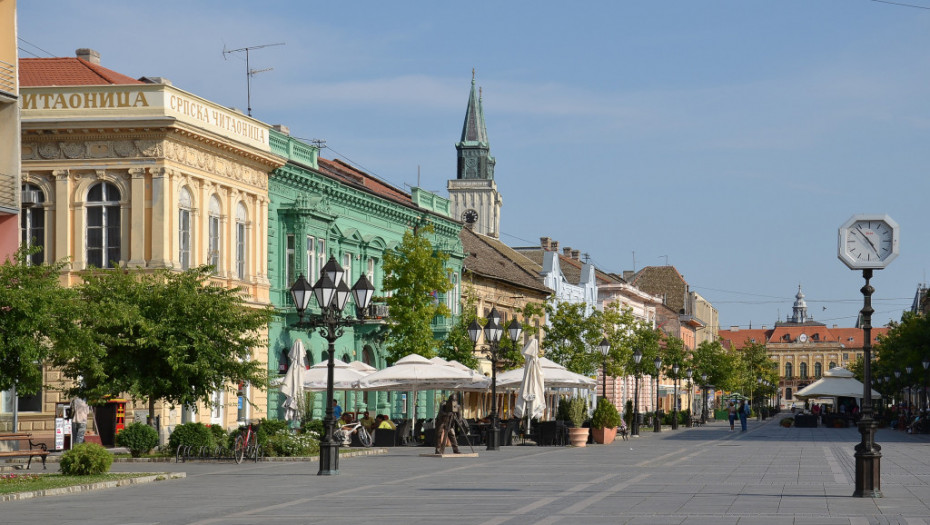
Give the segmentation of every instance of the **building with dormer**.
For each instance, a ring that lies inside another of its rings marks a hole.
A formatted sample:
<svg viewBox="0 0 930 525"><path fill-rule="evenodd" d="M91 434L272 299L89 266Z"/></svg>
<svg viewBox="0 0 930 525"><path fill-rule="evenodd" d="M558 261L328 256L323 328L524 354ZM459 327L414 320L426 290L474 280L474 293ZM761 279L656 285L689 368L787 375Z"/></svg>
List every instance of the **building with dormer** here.
<svg viewBox="0 0 930 525"><path fill-rule="evenodd" d="M825 371L838 366L847 368L863 355L863 330L859 328L841 328L836 325L829 326L815 320L808 310L806 298L799 285L791 313L783 320L776 321L774 328L744 329L734 326L729 329L720 331L721 342L726 347L738 350L749 344L758 343L764 344L770 357L777 367L779 374L779 397L782 408L789 407L797 401L793 396L798 391L821 377ZM872 345L877 344L879 337L888 333L889 327L872 327Z"/></svg>

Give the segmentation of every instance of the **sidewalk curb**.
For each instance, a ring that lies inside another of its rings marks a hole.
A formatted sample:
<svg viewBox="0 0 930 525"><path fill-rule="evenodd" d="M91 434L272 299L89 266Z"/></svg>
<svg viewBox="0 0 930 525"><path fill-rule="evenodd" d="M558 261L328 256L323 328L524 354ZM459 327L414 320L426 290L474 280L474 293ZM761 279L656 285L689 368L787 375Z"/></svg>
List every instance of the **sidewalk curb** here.
<svg viewBox="0 0 930 525"><path fill-rule="evenodd" d="M162 472L136 477L117 480L93 483L77 485L37 491L22 492L0 495L0 502L14 501L30 499L39 497L72 494L88 491L161 481L165 480L186 478L186 472Z"/></svg>

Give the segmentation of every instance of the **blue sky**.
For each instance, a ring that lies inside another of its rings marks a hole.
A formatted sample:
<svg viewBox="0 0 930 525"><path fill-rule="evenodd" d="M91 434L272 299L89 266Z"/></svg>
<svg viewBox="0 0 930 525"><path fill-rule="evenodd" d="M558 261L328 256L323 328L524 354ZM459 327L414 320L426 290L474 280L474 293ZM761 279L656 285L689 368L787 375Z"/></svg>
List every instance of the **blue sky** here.
<svg viewBox="0 0 930 525"><path fill-rule="evenodd" d="M718 0L566 2L264 2L218 1L141 3L118 1L18 2L21 56L72 56L77 47L91 47L102 53L102 65L131 76L164 76L183 89L228 106L246 108L246 70L242 55L224 55L222 50L285 42L250 53L251 69L275 68L253 76L252 115L265 122L287 124L295 137L326 139L325 157L346 159L395 185L418 184L445 196L446 180L455 176L455 143L460 135L473 67L484 94L484 106L499 190L503 194L502 239L512 246L536 244L543 235L588 254L602 270L617 272L667 263L676 266L693 288L718 306L722 327L771 325L788 314L800 283L816 321L852 327L861 304L862 273L849 271L836 257L837 228L854 213L887 213L901 225L901 256L873 279L876 326L898 317L925 278L930 258L930 219L926 210L930 182L930 10L865 0ZM930 0L911 0L911 5L930 7Z"/></svg>

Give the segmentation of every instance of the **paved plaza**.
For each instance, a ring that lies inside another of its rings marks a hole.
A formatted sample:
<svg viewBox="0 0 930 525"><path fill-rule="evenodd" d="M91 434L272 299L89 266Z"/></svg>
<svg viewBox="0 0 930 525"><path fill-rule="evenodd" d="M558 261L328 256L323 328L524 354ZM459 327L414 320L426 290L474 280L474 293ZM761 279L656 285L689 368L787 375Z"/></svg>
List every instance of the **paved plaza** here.
<svg viewBox="0 0 930 525"><path fill-rule="evenodd" d="M343 524L366 523L393 524L659 524L930 524L930 438L880 429L876 439L882 446L882 499L853 498L853 447L860 439L856 429L781 428L777 417L764 422L750 421L750 432L730 432L725 422L710 423L702 428L670 430L604 446L582 448L515 446L492 452L480 450L477 458L420 458L423 448L391 448L386 454L342 459L339 476L316 477L317 463L310 462L114 464L113 471L186 471L184 479L0 504L0 524L40 523L101 525L118 524Z"/></svg>

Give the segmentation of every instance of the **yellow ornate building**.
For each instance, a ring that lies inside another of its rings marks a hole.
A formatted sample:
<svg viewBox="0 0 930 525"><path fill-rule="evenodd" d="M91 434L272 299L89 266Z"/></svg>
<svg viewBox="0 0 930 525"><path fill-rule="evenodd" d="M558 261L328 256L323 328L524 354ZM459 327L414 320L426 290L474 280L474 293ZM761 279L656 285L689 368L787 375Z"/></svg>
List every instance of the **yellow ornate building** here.
<svg viewBox="0 0 930 525"><path fill-rule="evenodd" d="M186 268L207 263L216 266L215 281L230 287L240 286L254 305L270 304L267 260L268 173L284 163L284 159L270 152L268 125L172 86L170 82L159 78L134 79L101 66L98 52L79 48L76 58L20 59L22 131L22 234L27 243L43 247L35 261L70 260L70 265L60 278L65 285L79 284L82 271L92 267ZM194 420L231 427L240 419L262 417L265 402L265 393L232 386L215 394L215 407L202 406L192 411L166 405L158 411L162 430L181 422ZM56 403L65 402L53 389L33 399L19 399L21 431L51 431ZM60 379L54 370L46 370L46 383L53 385ZM266 361L267 349L255 348L255 359ZM139 407L139 412L127 414L128 422L146 412Z"/></svg>

